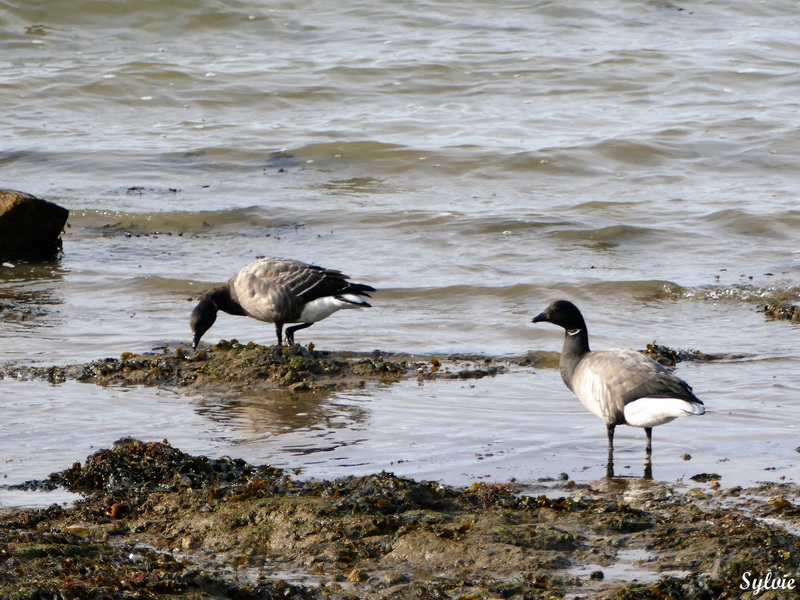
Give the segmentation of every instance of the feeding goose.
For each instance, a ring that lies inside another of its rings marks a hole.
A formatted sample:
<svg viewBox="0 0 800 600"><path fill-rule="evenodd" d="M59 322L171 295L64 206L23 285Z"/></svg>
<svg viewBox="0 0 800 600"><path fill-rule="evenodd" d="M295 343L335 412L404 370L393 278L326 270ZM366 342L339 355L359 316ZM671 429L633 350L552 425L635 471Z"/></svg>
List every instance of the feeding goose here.
<svg viewBox="0 0 800 600"><path fill-rule="evenodd" d="M243 268L225 284L204 292L190 316L190 324L193 335L192 347L196 348L203 335L214 324L219 310L234 315L248 316L261 321L274 323L279 346L284 341L283 328L285 324L299 323L285 330L285 339L288 344L293 344L295 332L327 317L341 309L370 307L366 300L375 289L368 285L350 282L341 271L328 269L294 260L268 257L258 259Z"/></svg>
<svg viewBox="0 0 800 600"><path fill-rule="evenodd" d="M544 311L533 318L533 323L550 322L565 329L565 337L560 360L560 370L563 381L587 409L606 423L608 440L608 472L613 476L613 440L615 427L622 424L644 428L647 436L646 455L649 464L652 451L652 428L669 422L682 415L702 415L705 411L703 402L694 395L691 387L660 364L638 352L627 349L614 349L592 352L589 347L587 328L582 314L574 304L565 300L557 300L550 304Z"/></svg>

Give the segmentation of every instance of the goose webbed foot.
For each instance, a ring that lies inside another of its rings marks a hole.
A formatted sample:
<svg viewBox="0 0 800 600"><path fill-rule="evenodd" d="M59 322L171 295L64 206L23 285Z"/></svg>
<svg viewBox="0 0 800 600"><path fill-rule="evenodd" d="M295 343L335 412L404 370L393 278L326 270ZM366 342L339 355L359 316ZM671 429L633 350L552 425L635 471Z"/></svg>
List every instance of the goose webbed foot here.
<svg viewBox="0 0 800 600"><path fill-rule="evenodd" d="M310 327L313 323L304 323L297 325L293 326L286 329L286 340L288 345L294 345L294 334L296 331Z"/></svg>

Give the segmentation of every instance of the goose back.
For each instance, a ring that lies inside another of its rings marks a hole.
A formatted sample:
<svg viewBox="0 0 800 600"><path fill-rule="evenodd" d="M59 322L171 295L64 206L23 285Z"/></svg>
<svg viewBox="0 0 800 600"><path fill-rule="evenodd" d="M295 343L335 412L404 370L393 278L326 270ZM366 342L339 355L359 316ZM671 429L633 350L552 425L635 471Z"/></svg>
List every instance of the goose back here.
<svg viewBox="0 0 800 600"><path fill-rule="evenodd" d="M350 283L341 271L316 266L289 259L269 258L261 258L245 267L229 280L228 285L233 298L249 316L263 321L288 323L299 322L312 322L328 316L342 306L337 306L331 310L321 310L312 315L313 319L301 319L306 305L320 299L346 294L369 297L367 293L375 289L367 285ZM359 305L368 305L365 301Z"/></svg>

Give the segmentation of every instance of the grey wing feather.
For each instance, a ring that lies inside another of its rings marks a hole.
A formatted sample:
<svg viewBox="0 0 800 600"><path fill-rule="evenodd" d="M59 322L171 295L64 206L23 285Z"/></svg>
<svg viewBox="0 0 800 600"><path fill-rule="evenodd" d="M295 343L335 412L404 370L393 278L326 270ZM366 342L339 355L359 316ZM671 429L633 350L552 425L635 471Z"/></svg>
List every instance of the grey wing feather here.
<svg viewBox="0 0 800 600"><path fill-rule="evenodd" d="M374 288L367 285L349 282L346 275L340 271L294 261L286 261L279 272L275 277L276 283L282 286L290 293L307 303L319 298L344 294L354 294L369 297L369 292L375 292Z"/></svg>

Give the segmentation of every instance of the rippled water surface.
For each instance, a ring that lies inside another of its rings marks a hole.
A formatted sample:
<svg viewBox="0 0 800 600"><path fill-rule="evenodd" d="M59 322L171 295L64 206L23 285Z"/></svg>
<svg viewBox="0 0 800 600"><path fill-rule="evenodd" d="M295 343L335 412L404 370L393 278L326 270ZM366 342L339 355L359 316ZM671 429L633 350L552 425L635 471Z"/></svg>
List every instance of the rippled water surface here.
<svg viewBox="0 0 800 600"><path fill-rule="evenodd" d="M800 210L797 203L800 18L796 2L485 2L256 2L252 0L85 2L65 0L56 4L0 1L0 185L55 201L71 210L62 259L45 265L5 263L0 267L0 361L60 365L188 341L188 313L198 292L226 279L257 255L286 256L337 268L380 289L370 311L346 311L297 335L325 349L406 351L443 356L452 352L507 356L561 348L561 330L529 322L552 298L569 297L585 310L593 347L643 347L650 342L740 357L720 362L681 364L677 371L707 403L708 414L656 429L654 476L668 481L714 471L730 486L799 475L800 361L797 324L768 320L755 308L770 299L800 300ZM170 391L0 380L0 475L5 484L46 475L125 435L168 440L183 450L290 466L319 477L381 470L461 484L483 477L531 482L565 472L578 481L603 476L605 427L581 407L552 368L518 371L474 382L404 383L350 393L252 398L204 397ZM207 337L272 342L273 328L223 315ZM644 432L620 430L618 463L624 474L639 475Z"/></svg>

